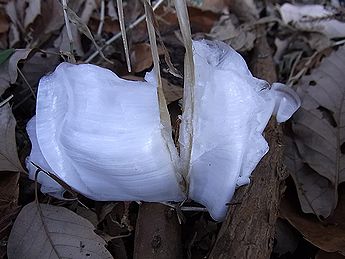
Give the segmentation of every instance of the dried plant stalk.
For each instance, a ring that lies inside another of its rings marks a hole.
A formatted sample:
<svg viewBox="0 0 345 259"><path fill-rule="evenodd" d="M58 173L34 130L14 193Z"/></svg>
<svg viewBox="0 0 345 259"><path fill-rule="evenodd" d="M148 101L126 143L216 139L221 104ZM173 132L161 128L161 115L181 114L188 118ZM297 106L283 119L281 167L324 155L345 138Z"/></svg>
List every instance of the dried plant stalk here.
<svg viewBox="0 0 345 259"><path fill-rule="evenodd" d="M183 115L183 119L184 123L183 127L185 127L188 135L187 146L184 150L187 150L186 154L182 154L184 158L182 162L183 170L184 175L188 177L188 175L190 168L190 161L192 148L193 136L193 127L194 105L194 86L195 82L194 67L193 54L191 32L186 1L184 0L175 0L175 6L180 28L184 43L186 51L185 57L184 72L184 94Z"/></svg>
<svg viewBox="0 0 345 259"><path fill-rule="evenodd" d="M126 31L124 19L123 4L122 0L117 0L117 4L118 14L120 26L123 43L125 54L127 66L128 72L131 72L131 64L129 52L128 43L126 35Z"/></svg>
<svg viewBox="0 0 345 259"><path fill-rule="evenodd" d="M154 70L156 77L158 85L158 94L160 110L161 123L162 123L165 128L167 126L170 127L170 120L166 102L163 91L160 70L159 57L158 48L157 44L155 31L153 23L152 11L152 7L149 1L150 0L144 0L145 13L146 17L147 26L151 49L154 66Z"/></svg>

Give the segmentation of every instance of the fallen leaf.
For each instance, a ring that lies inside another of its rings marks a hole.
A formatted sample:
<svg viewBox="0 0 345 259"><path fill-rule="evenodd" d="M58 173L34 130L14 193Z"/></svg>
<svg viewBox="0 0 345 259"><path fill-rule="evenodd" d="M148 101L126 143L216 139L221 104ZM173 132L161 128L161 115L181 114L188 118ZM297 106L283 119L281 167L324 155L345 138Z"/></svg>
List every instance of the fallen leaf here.
<svg viewBox="0 0 345 259"><path fill-rule="evenodd" d="M345 224L344 220L345 216L345 200L343 195L340 200L339 204L334 214L334 218L329 222L321 222L317 220L315 216L311 215L307 215L300 212L299 211L294 202L286 197L282 200L280 210L280 216L285 219L295 228L302 234L305 239L314 245L323 250L327 252L337 252L345 256Z"/></svg>
<svg viewBox="0 0 345 259"><path fill-rule="evenodd" d="M22 167L18 157L16 145L15 132L15 128L16 122L11 110L9 103L0 108L0 122L1 120L0 127L0 171L9 171L26 172Z"/></svg>
<svg viewBox="0 0 345 259"><path fill-rule="evenodd" d="M243 25L239 26L236 26L229 15L223 15L220 19L213 27L208 35L213 39L223 41L229 44L233 48L238 51L248 51L253 48L256 37L255 33L251 32L251 30L247 29L246 30L247 26Z"/></svg>
<svg viewBox="0 0 345 259"><path fill-rule="evenodd" d="M328 57L324 58L319 67L311 71L310 75L305 75L297 85L297 91L302 101L301 108L294 115L292 121L292 127L294 134L294 139L301 157L302 161L319 174L330 181L331 184L322 184L323 192L327 193L333 189L333 199L331 203L334 209L337 202L337 186L341 183L345 181L345 110L344 106L345 98L345 72L345 48L342 47L335 51ZM305 184L312 185L315 183L309 180ZM302 168L298 170L304 170L306 176L311 174ZM308 186L309 189L312 190L312 186ZM327 212L323 215L327 217ZM323 208L327 211L329 208Z"/></svg>
<svg viewBox="0 0 345 259"><path fill-rule="evenodd" d="M335 19L333 12L328 10L322 5L293 5L288 3L284 3L279 9L282 19L285 24L291 24L300 30L320 32L324 34L330 38L336 38L345 37L345 23L339 21Z"/></svg>
<svg viewBox="0 0 345 259"><path fill-rule="evenodd" d="M15 209L19 206L17 204L18 200L19 190L19 186L18 182L20 174L19 173L7 172L3 172L1 176L0 185L0 215L2 215L1 219L0 220L0 226L3 224L2 220L6 214L7 214L14 209ZM0 237L1 239L1 234Z"/></svg>
<svg viewBox="0 0 345 259"><path fill-rule="evenodd" d="M11 56L10 58L0 65L0 97L4 92L9 86L9 85L14 83L17 79L17 74L18 76L17 69L17 65L19 61L27 58L30 53L31 53L32 49L17 49Z"/></svg>
<svg viewBox="0 0 345 259"><path fill-rule="evenodd" d="M77 206L76 211L74 212L80 216L86 219L96 228L99 222L97 216L97 214L93 211L89 209L82 206Z"/></svg>
<svg viewBox="0 0 345 259"><path fill-rule="evenodd" d="M54 206L46 204L40 204L39 206L35 203L30 203L23 208L16 220L13 227L8 242L8 259L25 258L109 258L113 258L109 252L105 248L105 241L100 237L94 233L94 227L90 222L67 209L63 207Z"/></svg>
<svg viewBox="0 0 345 259"><path fill-rule="evenodd" d="M298 153L297 148L291 139L285 137L285 147L284 151L285 159L285 164L288 168L289 172L293 179L296 186L298 196L301 206L303 213L312 213L323 216L325 218L329 216L335 207L337 202L335 198L335 192L334 187L329 180L324 177L320 175L302 161Z"/></svg>
<svg viewBox="0 0 345 259"><path fill-rule="evenodd" d="M33 22L30 27L30 34L32 39L27 46L31 48L38 48L40 47L51 38L52 34L58 32L63 27L64 23L62 7L59 1L53 0L46 0L41 2L41 13Z"/></svg>
<svg viewBox="0 0 345 259"><path fill-rule="evenodd" d="M0 237L0 241L6 239L10 233L10 230L13 224L14 220L16 216L19 212L18 200L19 190L19 186L18 182L20 174L18 173L8 172L1 174L0 183ZM1 257L1 252L0 253L0 259ZM0 250L1 251L1 245Z"/></svg>
<svg viewBox="0 0 345 259"><path fill-rule="evenodd" d="M131 58L134 72L140 72L146 69L151 67L153 63L150 44L146 43L138 43L140 44L135 44L131 49ZM164 51L160 48L158 48L159 55L165 54L164 53Z"/></svg>
<svg viewBox="0 0 345 259"><path fill-rule="evenodd" d="M21 208L22 207L17 206L12 208L8 206L7 207L6 212L0 212L2 217L0 219L0 242L3 243L7 242L13 223L19 212ZM0 246L0 258L8 258L4 256L8 253L6 253L6 246L1 245L3 246Z"/></svg>
<svg viewBox="0 0 345 259"><path fill-rule="evenodd" d="M53 48L48 48L45 50L49 53L43 53L39 51L34 54L30 59L26 61L21 71L22 71L26 78L29 84L30 85L35 88L35 87L38 83L39 79L46 74L54 70L56 67L60 62L60 57L59 52L57 49ZM55 53L56 54L51 54L51 53Z"/></svg>

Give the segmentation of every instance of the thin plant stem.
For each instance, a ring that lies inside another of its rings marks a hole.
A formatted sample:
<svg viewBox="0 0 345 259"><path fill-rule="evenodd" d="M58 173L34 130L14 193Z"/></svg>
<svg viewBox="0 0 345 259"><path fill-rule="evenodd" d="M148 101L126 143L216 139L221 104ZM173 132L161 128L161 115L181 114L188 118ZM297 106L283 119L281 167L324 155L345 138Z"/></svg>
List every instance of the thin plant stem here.
<svg viewBox="0 0 345 259"><path fill-rule="evenodd" d="M128 45L126 34L126 31L124 19L123 4L122 0L117 0L117 4L118 14L120 26L123 42L124 49L125 53L126 60L128 72L131 72L131 64Z"/></svg>
<svg viewBox="0 0 345 259"><path fill-rule="evenodd" d="M185 127L188 137L185 149L184 159L182 164L184 177L187 177L187 182L190 168L190 163L192 150L193 140L193 128L194 106L194 92L195 78L194 65L192 43L191 32L188 13L187 7L186 0L175 0L175 7L185 48L186 49L184 71L184 94L183 117L184 123L183 127Z"/></svg>
<svg viewBox="0 0 345 259"><path fill-rule="evenodd" d="M0 109L2 107L7 103L14 97L12 93L11 95L4 100L0 102Z"/></svg>
<svg viewBox="0 0 345 259"><path fill-rule="evenodd" d="M102 0L101 3L100 17L100 21L97 32L97 36L101 37L101 35L103 28L104 24L105 10L105 0Z"/></svg>
<svg viewBox="0 0 345 259"><path fill-rule="evenodd" d="M74 42L72 33L69 19L67 13L67 8L68 10L67 4L67 0L62 0L63 10L64 17L65 23L67 34L70 44L70 49L72 61L75 62L74 55L73 56L74 48Z"/></svg>

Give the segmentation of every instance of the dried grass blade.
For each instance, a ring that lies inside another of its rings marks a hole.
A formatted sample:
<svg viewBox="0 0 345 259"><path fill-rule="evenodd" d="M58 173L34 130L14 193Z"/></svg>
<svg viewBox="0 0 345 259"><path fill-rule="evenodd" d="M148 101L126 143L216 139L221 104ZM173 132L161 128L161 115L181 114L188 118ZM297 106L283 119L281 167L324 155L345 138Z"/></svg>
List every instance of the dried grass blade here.
<svg viewBox="0 0 345 259"><path fill-rule="evenodd" d="M90 39L100 54L103 59L111 64L113 64L113 62L106 58L103 53L101 49L96 42L91 32L88 27L74 11L67 6L67 14L70 21L76 26L78 27L76 28L88 38Z"/></svg>
<svg viewBox="0 0 345 259"><path fill-rule="evenodd" d="M170 123L170 119L165 98L164 96L160 71L159 56L156 36L154 27L152 13L153 15L152 7L149 1L150 0L144 0L144 4L146 17L147 26L149 37L151 48L152 55L154 66L154 71L156 75L157 79L158 87L158 94L160 110L160 114L161 122L165 128L166 127L171 128Z"/></svg>
<svg viewBox="0 0 345 259"><path fill-rule="evenodd" d="M128 72L131 72L131 64L128 45L126 34L126 31L124 19L123 4L122 0L117 0L117 4L118 14L120 26L123 42L124 49L125 53L126 60Z"/></svg>
<svg viewBox="0 0 345 259"><path fill-rule="evenodd" d="M190 165L193 137L193 128L194 106L194 93L195 77L193 56L192 41L187 5L185 0L175 0L175 7L179 23L182 36L186 51L185 55L184 74L184 89L183 118L188 136L186 151L187 149L186 156L182 162L183 169L184 171L184 175L188 176Z"/></svg>
<svg viewBox="0 0 345 259"><path fill-rule="evenodd" d="M150 12L150 15L152 18L153 25L158 38L160 44L163 49L164 53L164 59L168 66L168 72L177 77L182 78L182 76L179 71L175 68L171 61L171 59L168 51L165 45L159 30L159 25L156 18L155 19L154 11L151 7L150 10L147 11Z"/></svg>

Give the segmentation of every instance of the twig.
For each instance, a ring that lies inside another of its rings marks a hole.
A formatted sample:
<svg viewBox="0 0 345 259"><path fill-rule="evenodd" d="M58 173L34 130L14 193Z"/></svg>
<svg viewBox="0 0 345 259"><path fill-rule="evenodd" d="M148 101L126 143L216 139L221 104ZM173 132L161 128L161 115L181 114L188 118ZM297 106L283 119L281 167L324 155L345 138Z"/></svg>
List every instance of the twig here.
<svg viewBox="0 0 345 259"><path fill-rule="evenodd" d="M12 93L11 95L1 102L0 103L0 109L2 107L7 103L14 97Z"/></svg>
<svg viewBox="0 0 345 259"><path fill-rule="evenodd" d="M113 36L113 37L106 41L104 45L98 50L97 50L88 57L85 61L87 63L91 62L92 60L100 54L100 50L102 50L107 46L114 42L116 40L122 36L121 32L118 33ZM145 15L143 15L138 18L138 19L128 26L127 31L131 30L143 21L145 20ZM166 0L158 0L156 4L153 6L153 10L155 10Z"/></svg>
<svg viewBox="0 0 345 259"><path fill-rule="evenodd" d="M128 72L131 72L131 63L129 53L128 44L126 35L126 31L125 26L123 8L123 4L122 0L117 0L117 4L118 14L120 26L123 42L124 49L125 53L127 66Z"/></svg>
<svg viewBox="0 0 345 259"><path fill-rule="evenodd" d="M101 33L103 28L104 23L105 9L105 4L104 0L102 0L101 3L100 17L100 21L97 32L97 36L101 37Z"/></svg>
<svg viewBox="0 0 345 259"><path fill-rule="evenodd" d="M30 89L31 93L33 96L36 101L36 98L37 100L36 95L33 89L28 82L26 78L20 69L17 67L17 70L20 75L22 78L24 82L28 87Z"/></svg>

